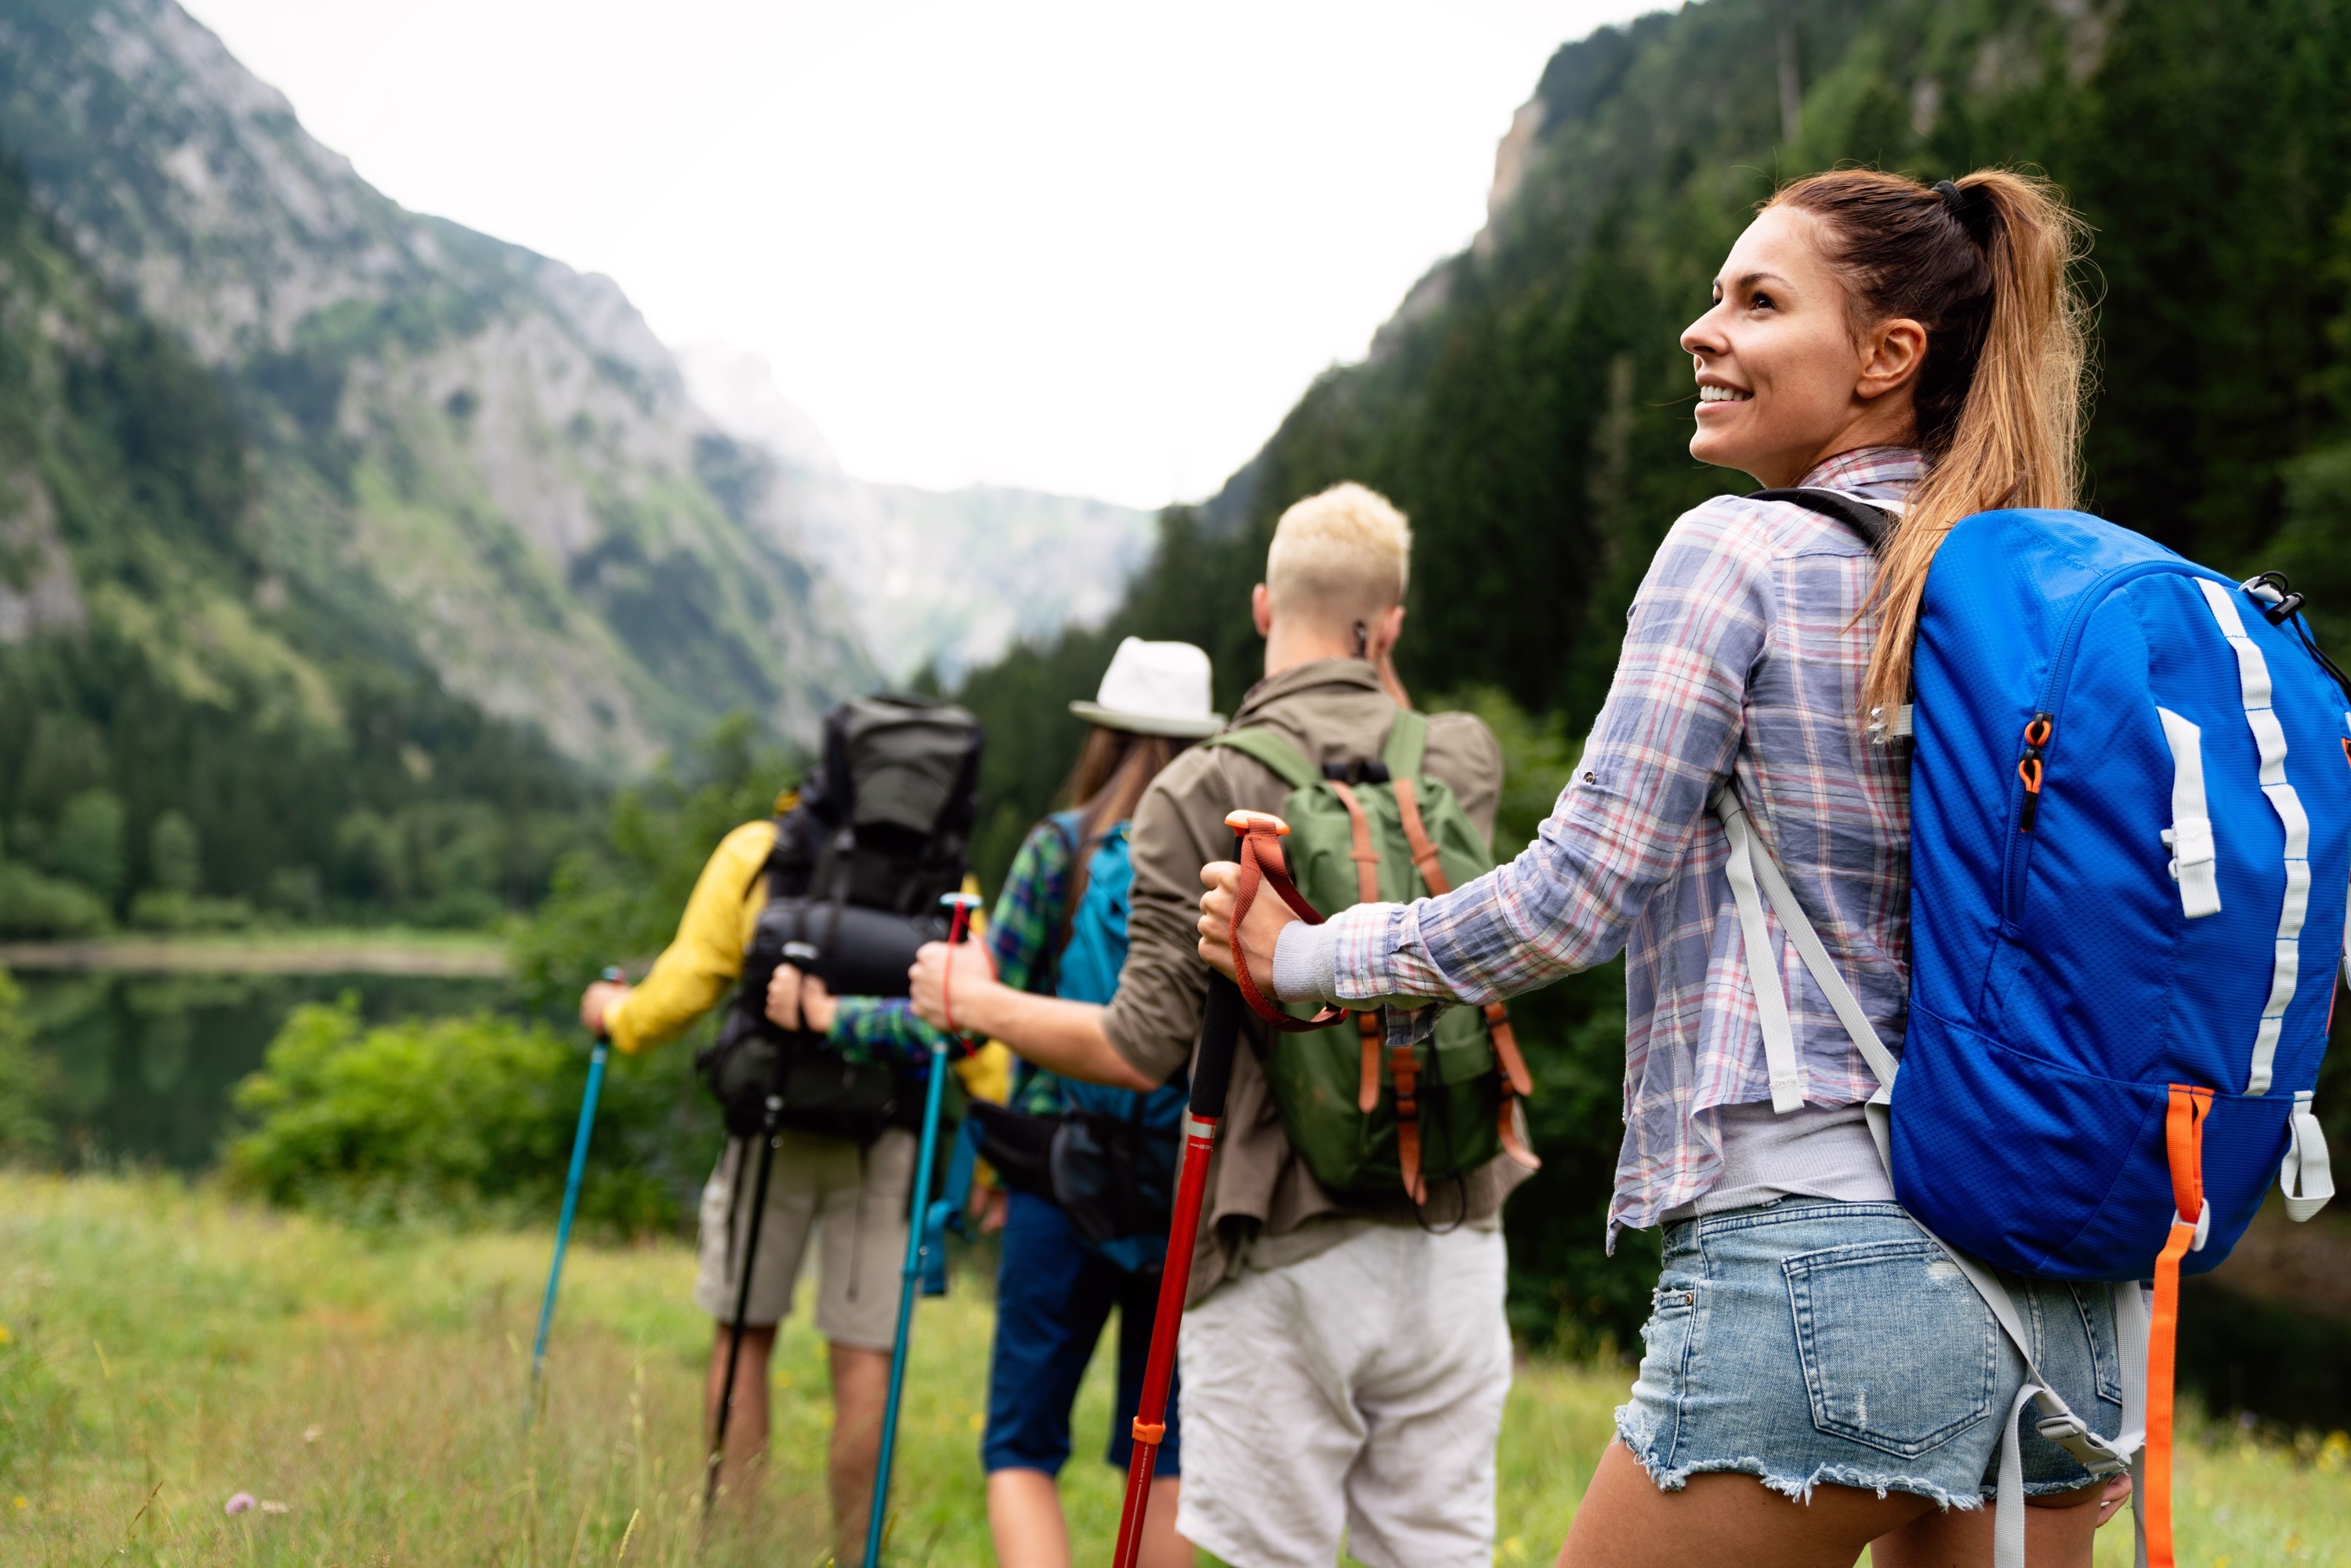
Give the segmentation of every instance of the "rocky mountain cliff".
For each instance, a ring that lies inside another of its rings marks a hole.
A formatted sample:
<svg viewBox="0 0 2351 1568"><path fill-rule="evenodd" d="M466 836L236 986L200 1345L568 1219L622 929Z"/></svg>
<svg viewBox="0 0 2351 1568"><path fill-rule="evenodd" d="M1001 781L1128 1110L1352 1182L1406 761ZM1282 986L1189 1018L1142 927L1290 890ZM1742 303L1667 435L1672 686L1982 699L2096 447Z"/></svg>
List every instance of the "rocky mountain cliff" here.
<svg viewBox="0 0 2351 1568"><path fill-rule="evenodd" d="M132 310L168 328L228 383L255 453L251 522L263 568L246 608L263 622L291 621L427 665L447 688L498 716L537 724L562 752L611 772L631 772L734 709L750 709L778 732L805 735L829 703L876 678L850 611L802 540L776 461L728 436L690 402L676 363L611 281L396 205L304 131L286 98L254 77L172 0L0 0L0 143L23 162L40 204ZM11 616L59 613L74 586L52 574Z"/></svg>
<svg viewBox="0 0 2351 1568"><path fill-rule="evenodd" d="M861 481L845 473L814 423L782 395L764 358L718 344L695 344L677 352L690 395L727 434L770 460L805 546L852 605L857 624L884 673L902 683L926 666L946 681L999 657L1018 640L1050 637L1068 625L1097 623L1117 605L1130 579L1149 558L1155 514L1102 502L1010 487L974 486L946 493Z"/></svg>

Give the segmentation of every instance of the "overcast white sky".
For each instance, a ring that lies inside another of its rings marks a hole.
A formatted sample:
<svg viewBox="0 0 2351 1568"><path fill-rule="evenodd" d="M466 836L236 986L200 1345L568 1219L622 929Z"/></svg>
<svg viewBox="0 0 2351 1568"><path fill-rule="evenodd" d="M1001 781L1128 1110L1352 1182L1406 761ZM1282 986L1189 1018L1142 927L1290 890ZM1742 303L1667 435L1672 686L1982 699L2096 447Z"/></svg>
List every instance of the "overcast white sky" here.
<svg viewBox="0 0 2351 1568"><path fill-rule="evenodd" d="M1355 359L1416 277L1479 226L1495 145L1558 43L1650 8L1640 0L1191 0L1180 5L1053 0L981 5L899 0L183 0L253 70L287 92L308 127L393 198L616 278L668 342L717 339L761 352L854 474L922 485L1016 484L1148 506L1210 492L1259 446L1311 378L1332 362Z"/></svg>

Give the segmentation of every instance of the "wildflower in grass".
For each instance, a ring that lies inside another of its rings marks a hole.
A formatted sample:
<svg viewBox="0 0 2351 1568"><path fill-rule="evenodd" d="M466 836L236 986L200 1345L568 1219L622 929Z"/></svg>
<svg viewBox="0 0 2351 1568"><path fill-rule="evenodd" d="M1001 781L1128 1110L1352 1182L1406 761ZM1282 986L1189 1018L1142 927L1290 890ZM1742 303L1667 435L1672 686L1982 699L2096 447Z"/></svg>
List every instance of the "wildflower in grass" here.
<svg viewBox="0 0 2351 1568"><path fill-rule="evenodd" d="M229 1498L225 1506L225 1511L227 1515L234 1516L255 1509L257 1501L252 1494L239 1490Z"/></svg>

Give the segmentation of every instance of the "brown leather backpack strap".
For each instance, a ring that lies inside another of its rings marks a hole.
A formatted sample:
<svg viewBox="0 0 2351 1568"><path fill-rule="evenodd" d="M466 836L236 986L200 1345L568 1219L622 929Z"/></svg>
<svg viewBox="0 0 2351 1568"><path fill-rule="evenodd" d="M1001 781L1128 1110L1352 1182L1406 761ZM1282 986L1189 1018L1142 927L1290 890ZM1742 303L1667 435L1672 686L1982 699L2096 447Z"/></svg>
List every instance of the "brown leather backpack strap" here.
<svg viewBox="0 0 2351 1568"><path fill-rule="evenodd" d="M1442 895L1451 891L1451 885L1443 870L1438 851L1427 834L1412 778L1399 775L1391 781L1402 824L1414 862L1432 895Z"/></svg>
<svg viewBox="0 0 2351 1568"><path fill-rule="evenodd" d="M1330 787L1349 814L1352 841L1351 857L1355 864L1360 902L1367 904L1380 902L1378 877L1380 856L1366 813L1355 790L1343 780L1330 780ZM1376 1111L1379 1093L1379 1055L1384 1030L1377 1011L1357 1013L1361 1040L1359 1108L1366 1116Z"/></svg>
<svg viewBox="0 0 2351 1568"><path fill-rule="evenodd" d="M1416 1206L1426 1201L1426 1189L1421 1168L1421 1142L1416 1088L1417 1066L1410 1046L1392 1047L1389 1053L1389 1071L1395 1086L1398 1161L1405 1192Z"/></svg>
<svg viewBox="0 0 2351 1568"><path fill-rule="evenodd" d="M1515 1032L1504 1004L1497 1000L1483 1007L1500 1090L1498 1120L1499 1138L1506 1154L1522 1166L1532 1171L1541 1166L1525 1137L1521 1100L1532 1092L1531 1077L1515 1039Z"/></svg>
<svg viewBox="0 0 2351 1568"><path fill-rule="evenodd" d="M1344 781L1330 780L1330 787L1348 813L1351 826L1352 845L1351 857L1356 867L1359 901L1366 904L1381 902L1378 877L1380 857L1367 816L1355 791Z"/></svg>
<svg viewBox="0 0 2351 1568"><path fill-rule="evenodd" d="M1532 1094L1531 1075L1515 1040L1515 1032L1503 1002L1496 1001L1485 1005L1483 1009L1498 1069L1510 1092L1522 1096Z"/></svg>
<svg viewBox="0 0 2351 1568"><path fill-rule="evenodd" d="M1533 1152L1525 1136L1522 1099L1510 1092L1506 1085L1500 1099L1498 1121L1499 1139L1506 1154L1514 1163L1530 1171L1540 1169L1542 1162Z"/></svg>
<svg viewBox="0 0 2351 1568"><path fill-rule="evenodd" d="M1253 1013L1274 1029L1287 1032L1302 1032L1325 1027L1345 1017L1345 1009L1325 1007L1310 1019L1301 1019L1283 1012L1259 990L1251 975L1238 935L1261 887L1270 887L1301 920L1319 925L1324 919L1299 892L1286 872L1280 839L1289 831L1286 822L1270 813L1237 810L1228 815L1227 825L1241 836L1238 850L1240 874L1228 936L1238 988Z"/></svg>

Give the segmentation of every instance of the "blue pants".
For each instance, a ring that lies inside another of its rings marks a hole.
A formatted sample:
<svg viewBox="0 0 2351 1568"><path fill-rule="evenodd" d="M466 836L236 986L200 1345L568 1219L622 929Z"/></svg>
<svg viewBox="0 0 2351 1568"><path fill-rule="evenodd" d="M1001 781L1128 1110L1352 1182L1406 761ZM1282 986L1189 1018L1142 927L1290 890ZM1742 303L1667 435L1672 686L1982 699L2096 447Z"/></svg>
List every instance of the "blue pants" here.
<svg viewBox="0 0 2351 1568"><path fill-rule="evenodd" d="M1120 1270L1087 1248L1059 1207L1043 1197L1012 1192L1002 1242L987 1421L981 1448L985 1469L1031 1469L1057 1475L1071 1453L1071 1412L1081 1378L1113 1306L1120 1310L1117 1401L1106 1458L1117 1469L1128 1467L1161 1276ZM1171 1378L1165 1439L1155 1458L1155 1475L1170 1478L1180 1474L1176 1390Z"/></svg>

